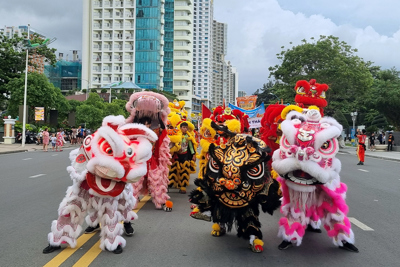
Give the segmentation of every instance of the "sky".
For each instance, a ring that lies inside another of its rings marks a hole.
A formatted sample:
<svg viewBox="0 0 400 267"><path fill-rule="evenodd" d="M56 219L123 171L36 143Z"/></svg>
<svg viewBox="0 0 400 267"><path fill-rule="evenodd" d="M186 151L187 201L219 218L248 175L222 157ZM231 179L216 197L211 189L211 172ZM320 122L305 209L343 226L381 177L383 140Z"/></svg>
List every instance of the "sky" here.
<svg viewBox="0 0 400 267"><path fill-rule="evenodd" d="M394 0L247 0L214 0L214 20L228 24L228 53L226 57L239 71L239 90L246 91L248 95L253 93L269 80L268 67L281 63L275 55L281 51L281 47L289 48L293 45L298 45L302 39L310 40L310 36L318 39L320 35L334 35L354 48L358 49L357 55L367 61L371 61L385 69L395 67L400 71L400 0ZM50 38L56 37L57 41L49 45L61 51L71 59L73 50L81 51L82 41L82 0L70 0L66 1L56 0L0 0L0 27L26 25L30 23L32 28Z"/></svg>

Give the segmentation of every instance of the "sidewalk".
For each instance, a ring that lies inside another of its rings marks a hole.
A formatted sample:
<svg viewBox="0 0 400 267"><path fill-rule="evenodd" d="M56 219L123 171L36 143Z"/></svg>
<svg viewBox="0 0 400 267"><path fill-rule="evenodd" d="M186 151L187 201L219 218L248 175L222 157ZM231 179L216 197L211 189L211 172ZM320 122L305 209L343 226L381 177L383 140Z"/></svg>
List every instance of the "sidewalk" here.
<svg viewBox="0 0 400 267"><path fill-rule="evenodd" d="M400 161L400 152L396 151L375 151L373 152L369 150L368 149L365 153L365 156L368 157L383 159L395 161ZM347 146L344 148L340 148L339 152L355 155L357 155L356 152L356 147Z"/></svg>
<svg viewBox="0 0 400 267"><path fill-rule="evenodd" d="M20 143L10 144L12 145L8 144L0 143L0 154L4 154L15 153L31 151L42 150L43 146L42 145L30 144L25 144L25 147L22 147ZM63 148L67 148L71 147L70 143L66 143L63 147ZM51 151L51 146L50 144L50 150L48 151Z"/></svg>

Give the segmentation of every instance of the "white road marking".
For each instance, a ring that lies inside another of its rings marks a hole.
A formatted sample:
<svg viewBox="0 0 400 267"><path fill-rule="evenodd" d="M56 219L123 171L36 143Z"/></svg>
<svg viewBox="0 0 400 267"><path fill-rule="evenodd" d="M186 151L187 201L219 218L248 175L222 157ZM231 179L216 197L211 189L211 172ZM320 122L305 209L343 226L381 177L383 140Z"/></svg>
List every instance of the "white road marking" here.
<svg viewBox="0 0 400 267"><path fill-rule="evenodd" d="M28 178L35 178L47 175L45 174L38 174L36 175L31 176Z"/></svg>
<svg viewBox="0 0 400 267"><path fill-rule="evenodd" d="M26 159L22 159L25 160L31 160L33 158L24 158Z"/></svg>
<svg viewBox="0 0 400 267"><path fill-rule="evenodd" d="M54 154L51 156L58 156L58 154Z"/></svg>
<svg viewBox="0 0 400 267"><path fill-rule="evenodd" d="M377 202L379 200L373 200Z"/></svg>
<svg viewBox="0 0 400 267"><path fill-rule="evenodd" d="M357 170L364 172L370 172L368 170L360 169Z"/></svg>
<svg viewBox="0 0 400 267"><path fill-rule="evenodd" d="M371 228L354 218L353 217L349 217L350 222L360 228L365 231L373 231L375 230Z"/></svg>

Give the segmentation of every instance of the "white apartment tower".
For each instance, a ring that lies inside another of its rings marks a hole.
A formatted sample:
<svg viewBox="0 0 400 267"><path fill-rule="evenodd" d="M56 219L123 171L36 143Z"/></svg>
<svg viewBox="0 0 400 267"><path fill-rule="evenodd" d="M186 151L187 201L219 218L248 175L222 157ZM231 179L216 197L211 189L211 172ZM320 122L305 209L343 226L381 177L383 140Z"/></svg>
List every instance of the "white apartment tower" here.
<svg viewBox="0 0 400 267"><path fill-rule="evenodd" d="M82 57L82 88L100 88L111 83L130 81L135 82L135 14L136 0L132 0L128 1L124 0L83 0L83 34Z"/></svg>
<svg viewBox="0 0 400 267"><path fill-rule="evenodd" d="M193 22L193 88L194 94L200 97L202 103L211 108L213 101L213 95L212 90L213 86L212 81L212 35L213 13L213 0L194 0L194 6L193 13L194 15Z"/></svg>
<svg viewBox="0 0 400 267"><path fill-rule="evenodd" d="M226 84L227 76L225 62L225 57L227 53L227 24L218 22L214 19L212 30L212 59L212 71L211 73L213 86L212 91L213 98L212 107L215 107L223 104L223 99L226 98L226 93L224 96L224 85L226 88ZM225 85L223 84L225 80Z"/></svg>
<svg viewBox="0 0 400 267"><path fill-rule="evenodd" d="M173 92L177 95L180 100L186 101L185 108L190 114L193 111L197 111L200 109L195 97L193 100L192 78L193 46L193 0L174 0L174 23L173 64Z"/></svg>

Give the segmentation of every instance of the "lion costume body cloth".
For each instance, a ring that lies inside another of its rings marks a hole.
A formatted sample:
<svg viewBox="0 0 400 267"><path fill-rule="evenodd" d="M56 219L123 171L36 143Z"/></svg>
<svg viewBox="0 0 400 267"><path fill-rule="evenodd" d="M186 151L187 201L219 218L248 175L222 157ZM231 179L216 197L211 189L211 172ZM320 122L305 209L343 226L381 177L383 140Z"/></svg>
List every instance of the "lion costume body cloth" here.
<svg viewBox="0 0 400 267"><path fill-rule="evenodd" d="M125 124L124 116L109 116L104 118L102 126L93 134L85 138L81 147L73 150L70 154L71 165L67 169L74 184L68 188L64 198L58 208L58 219L53 221L51 231L48 235L49 247L58 247L63 243L68 243L73 249L76 245L77 238L82 230L81 226L87 213L86 222L91 226L101 223L100 248L104 250L115 251L118 246L125 247L126 241L121 235L123 231L122 220L129 221L137 218L136 212L131 211L137 202L133 194L132 183L137 182L147 171L147 162L152 154L152 147L151 143L157 140L156 134L142 124ZM52 252L51 248L49 251L44 253Z"/></svg>
<svg viewBox="0 0 400 267"><path fill-rule="evenodd" d="M277 191L279 186L277 182L269 177L266 165L268 149L264 142L259 139L243 134L236 134L230 133L231 137L227 143L217 146L214 144L210 144L209 149L209 159L207 163L207 167L204 171L202 179L196 179L195 184L199 187L190 193L190 201L198 206L199 212L210 212L213 223L214 221L212 236L220 236L224 234L225 230L230 231L235 222L237 226L237 235L246 239L250 239L250 244L253 252L262 252L262 233L260 229L261 225L258 218L259 214L259 205L261 205L263 211L271 214L280 204L279 197Z"/></svg>
<svg viewBox="0 0 400 267"><path fill-rule="evenodd" d="M132 94L126 105L126 108L130 115L126 120L127 123L135 122L139 122L141 118L146 117L151 118L151 129L158 135L158 140L153 143L153 154L148 163L148 173L142 177L139 182L133 185L133 193L135 197L142 195L146 195L150 193L152 197L152 201L157 209L161 209L164 204L171 198L168 195L168 175L171 156L169 150L170 140L168 136L166 127L167 123L167 118L170 111L168 104L168 99L163 95L152 92L145 91Z"/></svg>
<svg viewBox="0 0 400 267"><path fill-rule="evenodd" d="M299 246L302 242L305 231L308 224L321 221L330 237L335 245L341 247L346 243L354 244L354 235L347 215L348 207L345 201L347 186L340 181L341 162L335 157L339 149L337 138L342 133L342 127L335 119L326 117L322 118L320 112L316 109L309 109L305 115L295 111L290 111L281 125L283 133L280 143L280 148L274 152L272 167L280 175L278 179L281 184L283 196L281 211L283 215L279 222L279 236L286 242ZM318 229L317 225L312 226Z"/></svg>

